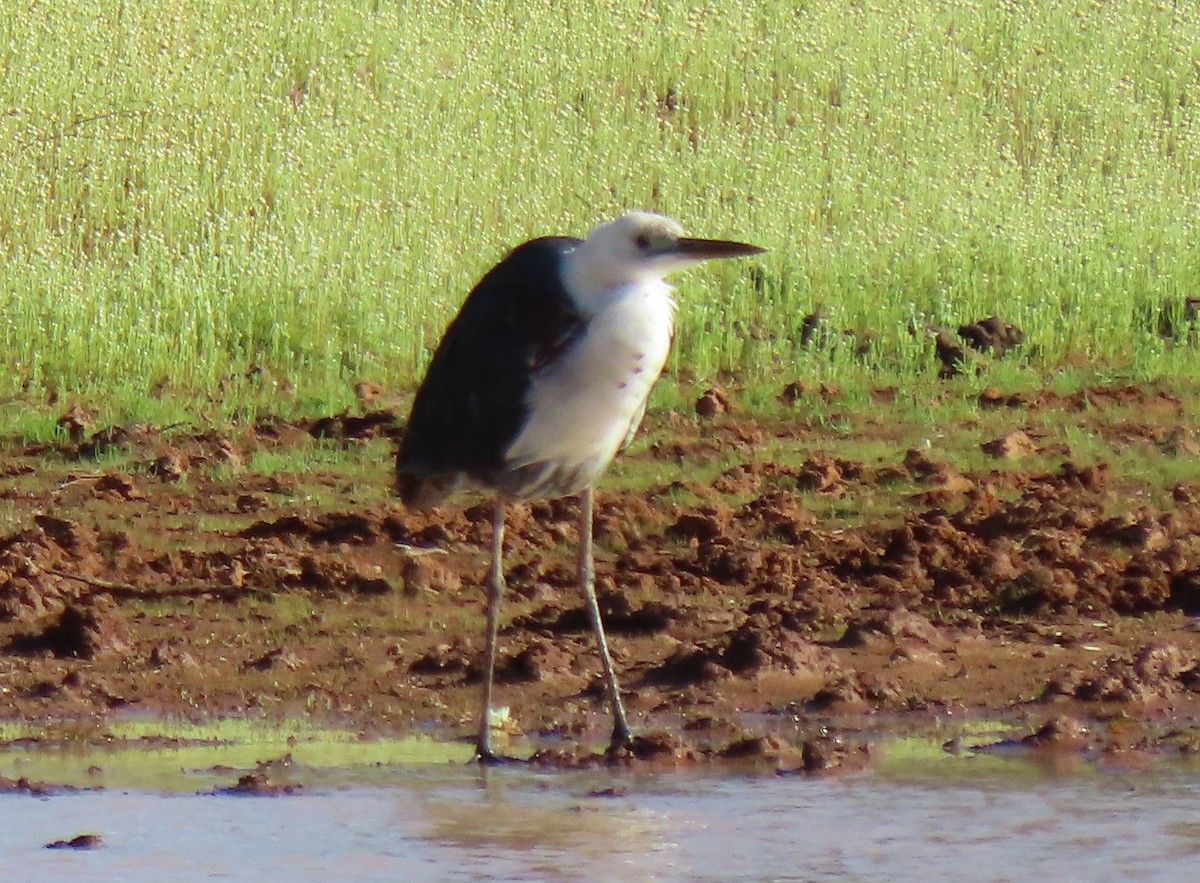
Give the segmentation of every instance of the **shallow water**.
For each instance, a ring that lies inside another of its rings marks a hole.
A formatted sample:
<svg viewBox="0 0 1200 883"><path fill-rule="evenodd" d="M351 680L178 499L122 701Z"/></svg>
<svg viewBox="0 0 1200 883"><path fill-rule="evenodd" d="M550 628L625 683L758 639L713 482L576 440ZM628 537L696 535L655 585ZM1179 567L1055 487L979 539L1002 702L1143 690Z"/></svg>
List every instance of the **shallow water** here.
<svg viewBox="0 0 1200 883"><path fill-rule="evenodd" d="M43 798L15 795L0 796L0 850L5 879L160 881L164 880L956 880L1169 880L1190 877L1200 857L1200 772L1194 766L1157 764L1151 771L1104 770L1083 763L1066 772L1019 756L951 757L910 749L886 751L872 771L833 778L699 773L541 772L515 766L486 770L462 763L355 762L323 768L307 761L289 774L305 788L291 797L200 796L214 778L228 785L237 778L229 769L173 769L179 790L132 785ZM104 845L93 851L46 850L44 844L84 833L100 834ZM0 758L0 772L12 776L15 760L8 752ZM80 755L60 752L59 762L78 765ZM146 755L147 767L164 760Z"/></svg>

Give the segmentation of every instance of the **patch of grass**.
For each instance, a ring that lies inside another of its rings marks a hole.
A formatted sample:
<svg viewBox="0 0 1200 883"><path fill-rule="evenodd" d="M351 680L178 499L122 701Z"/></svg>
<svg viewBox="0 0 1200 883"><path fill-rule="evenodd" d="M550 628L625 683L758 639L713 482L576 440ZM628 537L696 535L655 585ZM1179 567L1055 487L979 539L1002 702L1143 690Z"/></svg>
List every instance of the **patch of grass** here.
<svg viewBox="0 0 1200 883"><path fill-rule="evenodd" d="M680 326L671 369L705 379L726 370L835 382L857 369L886 383L927 381L933 370L927 344L911 328L957 324L999 313L1025 330L1035 372L1099 363L1134 379L1197 373L1189 348L1159 336L1159 313L1179 314L1200 267L1194 246L1200 215L1200 12L1185 4L966 3L739 0L718 6L614 0L581 8L543 1L364 5L345 0L304 0L284 6L150 1L103 9L27 3L0 21L0 162L0 396L26 401L53 391L102 403L123 419L174 420L144 402L161 380L225 419L248 421L263 409L328 412L348 405L351 380L410 386L470 285L514 243L542 233L581 233L625 208L642 206L678 216L700 235L737 235L771 248L765 258L701 268L680 279ZM810 352L797 345L803 315L823 304L831 327L876 335L860 370L850 345ZM23 437L46 438L46 421L9 412L6 419ZM263 368L282 386L255 390Z"/></svg>
<svg viewBox="0 0 1200 883"><path fill-rule="evenodd" d="M981 408L978 393L992 378L970 376L941 382L933 396L918 382L903 382L883 397L872 396L873 388L856 375L830 396L814 388L789 405L775 400L783 385L777 381L761 382L747 391L731 384L734 411L711 420L692 418L652 419L641 439L616 461L601 485L610 490L633 492L684 480L709 485L725 470L744 463L771 463L796 471L815 455L866 466L865 479L849 481L840 497L815 491L803 494L804 503L825 523L834 522L848 527L891 515L900 516L909 505L906 497L931 489L922 482L893 476L878 484L871 474L874 470L902 467L910 449L979 481L995 475L1001 497L1015 492L1004 489L1004 473L1055 473L1067 459L1078 466L1103 465L1109 468L1115 511L1138 501L1170 509L1176 486L1200 484L1200 466L1190 453L1200 442L1196 421L1198 384L1182 379L1145 385L1135 394L1124 391L1124 382L1105 389L1106 377L1094 371L1073 370L1041 386L1022 370L1013 374L1015 390L1026 397L1017 407ZM1024 430L1041 450L1013 460L986 453L981 445L1014 430ZM749 418L763 438L756 444L726 443L730 428ZM684 505L704 505L706 498L680 487L665 497ZM654 456L653 443L665 441L680 448L682 460ZM696 386L688 383L666 391L663 398L690 402ZM724 502L737 506L739 496L723 493ZM707 448L708 439L720 446L715 456ZM766 478L755 494L767 489L772 481Z"/></svg>
<svg viewBox="0 0 1200 883"><path fill-rule="evenodd" d="M10 500L0 500L0 536L7 536L18 531L25 526L25 520L24 513Z"/></svg>
<svg viewBox="0 0 1200 883"><path fill-rule="evenodd" d="M270 610L272 628L279 630L294 629L298 635L307 635L313 630L316 607L310 598L304 593L297 592L275 595L269 605L263 605Z"/></svg>
<svg viewBox="0 0 1200 883"><path fill-rule="evenodd" d="M346 479L360 479L369 484L387 483L392 465L392 455L386 443L364 445L357 443L346 445L339 442L314 439L301 445L258 450L237 470L254 474L275 475L316 471ZM228 465L217 467L222 470L233 470ZM315 490L311 485L307 490Z"/></svg>
<svg viewBox="0 0 1200 883"><path fill-rule="evenodd" d="M229 786L237 779L236 772L253 770L266 759L288 757L305 770L305 787L311 787L313 779L338 787L357 774L378 779L380 768L467 762L474 748L461 743L438 742L426 737L366 740L359 732L318 727L308 720L267 721L230 718L200 725L168 721L105 721L102 726L72 723L41 728L22 724L6 724L0 731L0 769L7 775L74 786L156 790L168 793L195 794L198 789ZM36 752L18 744L37 739L52 743ZM291 781L285 764L272 773L272 780Z"/></svg>

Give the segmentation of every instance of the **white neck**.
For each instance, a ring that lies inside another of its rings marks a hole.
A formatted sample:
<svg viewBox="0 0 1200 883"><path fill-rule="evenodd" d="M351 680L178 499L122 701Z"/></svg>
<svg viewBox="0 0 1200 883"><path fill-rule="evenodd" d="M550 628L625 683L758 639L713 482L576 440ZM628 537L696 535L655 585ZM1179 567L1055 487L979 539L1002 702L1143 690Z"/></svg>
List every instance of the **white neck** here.
<svg viewBox="0 0 1200 883"><path fill-rule="evenodd" d="M628 287L652 287L668 293L673 289L662 279L662 274L653 267L645 265L640 266L613 260L607 250L585 241L565 257L563 269L564 285L579 309L589 316L599 313L617 292Z"/></svg>

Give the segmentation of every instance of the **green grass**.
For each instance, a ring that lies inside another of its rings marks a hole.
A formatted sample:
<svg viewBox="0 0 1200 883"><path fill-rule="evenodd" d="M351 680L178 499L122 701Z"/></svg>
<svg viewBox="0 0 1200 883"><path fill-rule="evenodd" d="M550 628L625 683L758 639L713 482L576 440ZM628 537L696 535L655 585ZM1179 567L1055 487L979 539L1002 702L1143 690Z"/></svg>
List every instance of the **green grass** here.
<svg viewBox="0 0 1200 883"><path fill-rule="evenodd" d="M44 728L10 723L0 729L0 774L81 787L150 790L186 794L234 784L243 771L253 771L259 764L288 757L304 774L306 787L313 778L344 785L347 780L380 778L380 769L395 765L409 771L415 766L463 763L470 759L472 746L420 737L397 739L367 739L355 732L320 728L294 720L272 722L250 719L224 719L201 724L165 721L107 721L102 725L63 723ZM282 763L271 771L271 780L291 781L289 766ZM33 738L59 743L34 751L18 743Z"/></svg>
<svg viewBox="0 0 1200 883"><path fill-rule="evenodd" d="M700 235L739 236L770 248L766 257L698 270L679 278L681 309L674 368L704 379L726 369L824 381L857 370L849 348L803 352L795 344L803 315L823 304L832 327L874 331L878 339L862 370L887 382L918 382L932 371L928 347L908 331L911 322L956 324L998 313L1027 331L1037 373L1078 365L1137 378L1196 373L1195 359L1148 329L1163 302L1178 312L1200 271L1200 8L1186 3L936 0L552 3L548 0L378 3L326 0L265 4L151 0L127 4L20 4L0 18L0 399L40 402L49 389L138 411L159 380L225 416L243 420L263 396L238 380L260 365L296 388L287 408L345 407L350 381L367 378L395 388L411 384L470 285L510 246L534 234L584 232L627 207L671 213Z"/></svg>

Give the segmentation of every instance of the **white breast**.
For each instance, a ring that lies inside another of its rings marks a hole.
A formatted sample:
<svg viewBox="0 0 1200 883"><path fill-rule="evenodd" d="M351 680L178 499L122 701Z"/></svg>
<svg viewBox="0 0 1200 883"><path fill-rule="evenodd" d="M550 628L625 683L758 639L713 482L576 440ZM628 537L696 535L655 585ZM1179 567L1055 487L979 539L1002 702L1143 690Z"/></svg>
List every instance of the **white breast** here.
<svg viewBox="0 0 1200 883"><path fill-rule="evenodd" d="M649 392L664 367L671 343L674 308L670 285L655 279L622 286L606 294L603 302L596 305L583 336L557 360L536 375L527 397L530 418L507 452L506 461L514 469L541 462L557 473L576 473L575 487L559 490L564 496L581 490L600 476L641 418Z"/></svg>

